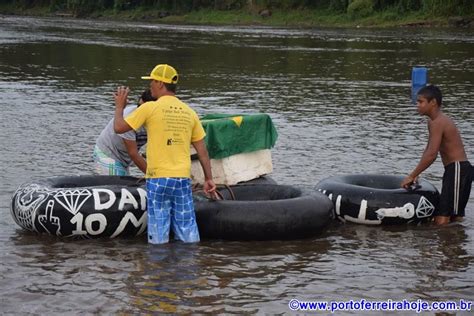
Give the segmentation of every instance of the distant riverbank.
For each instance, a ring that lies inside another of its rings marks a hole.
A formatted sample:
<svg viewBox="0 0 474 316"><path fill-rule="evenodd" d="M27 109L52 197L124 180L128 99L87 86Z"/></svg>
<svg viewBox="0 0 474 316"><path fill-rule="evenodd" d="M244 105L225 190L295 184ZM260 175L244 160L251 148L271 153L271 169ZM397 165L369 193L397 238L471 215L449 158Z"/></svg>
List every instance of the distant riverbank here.
<svg viewBox="0 0 474 316"><path fill-rule="evenodd" d="M183 13L175 13L163 10L157 10L141 7L130 10L105 10L89 12L82 12L63 10L52 11L51 8L38 6L27 8L20 8L10 5L0 4L0 14L11 15L42 16L59 16L69 18L101 19L112 20L142 21L152 23L184 24L221 25L249 26L253 25L277 27L394 27L451 27L474 28L474 16L453 16L449 17L443 16L434 17L422 12L416 11L401 15L395 10L389 10L374 12L370 15L362 18L354 18L345 13L336 13L329 11L311 9L291 10L266 10L258 12L251 12L247 10L213 10L205 9Z"/></svg>

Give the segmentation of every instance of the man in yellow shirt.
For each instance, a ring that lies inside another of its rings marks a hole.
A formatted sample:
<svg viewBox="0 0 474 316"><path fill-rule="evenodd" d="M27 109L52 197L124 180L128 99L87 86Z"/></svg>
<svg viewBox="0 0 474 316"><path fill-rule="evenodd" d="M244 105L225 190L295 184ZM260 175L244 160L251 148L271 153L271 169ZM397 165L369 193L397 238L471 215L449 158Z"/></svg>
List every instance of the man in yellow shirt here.
<svg viewBox="0 0 474 316"><path fill-rule="evenodd" d="M204 191L209 194L214 194L216 187L213 181L209 157L204 141L205 133L203 128L195 111L176 97L176 85L178 81L178 74L172 66L165 64L160 64L155 67L148 76L141 78L150 80L150 88L152 95L157 101L146 102L124 119L123 110L126 105L129 87L119 87L114 95L116 108L114 122L114 129L116 133L121 133L144 126L148 135L146 176L147 180L148 238L150 244L168 243L171 224L176 238L186 242L198 242L200 238L195 218L190 175L191 170L190 145L194 145L205 176Z"/></svg>

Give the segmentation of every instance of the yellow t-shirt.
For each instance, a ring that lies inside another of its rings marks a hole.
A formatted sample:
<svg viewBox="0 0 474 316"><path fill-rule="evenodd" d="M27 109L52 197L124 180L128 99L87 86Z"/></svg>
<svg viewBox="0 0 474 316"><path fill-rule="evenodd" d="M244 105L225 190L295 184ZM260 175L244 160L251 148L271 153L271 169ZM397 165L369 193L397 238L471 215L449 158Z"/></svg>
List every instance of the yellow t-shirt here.
<svg viewBox="0 0 474 316"><path fill-rule="evenodd" d="M175 177L190 177L191 168L190 149L191 142L199 141L205 137L205 132L195 111L187 105L174 96L162 96L156 101L147 102L143 104L124 119L135 131L143 125L146 128L148 137L146 153L147 155L147 167L146 178Z"/></svg>

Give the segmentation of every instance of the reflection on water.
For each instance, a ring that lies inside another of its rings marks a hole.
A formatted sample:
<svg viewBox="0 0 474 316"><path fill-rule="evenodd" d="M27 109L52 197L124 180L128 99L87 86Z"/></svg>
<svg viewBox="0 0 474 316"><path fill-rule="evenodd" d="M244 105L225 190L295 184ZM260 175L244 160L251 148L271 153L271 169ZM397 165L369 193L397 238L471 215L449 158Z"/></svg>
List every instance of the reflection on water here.
<svg viewBox="0 0 474 316"><path fill-rule="evenodd" d="M243 28L157 25L73 20L0 17L0 88L2 112L0 118L3 176L0 186L0 312L5 313L35 314L83 312L88 313L287 313L289 300L409 299L440 300L473 300L474 268L473 197L468 205L466 221L440 229L431 226L373 227L334 223L323 236L307 240L276 242L240 242L204 241L193 246L175 243L159 247L147 245L145 238L91 241L69 241L20 231L9 214L10 198L19 184L36 179L57 175L89 174L92 170L92 149L97 136L113 114L112 91L120 84L130 85L134 101L146 84L140 78L156 63L166 62L176 65L180 73L179 95L202 115L210 113L269 113L278 129L279 138L273 152L274 178L277 182L311 188L323 178L336 174L363 173L405 174L415 166L427 141L426 121L418 116L410 100L410 70L415 64L429 67L430 82L439 84L444 93L445 111L454 117L462 134L468 156L474 161L474 93L473 89L474 35L468 30L417 30L311 29L297 30L250 27ZM440 189L443 167L438 161L422 175Z"/></svg>
<svg viewBox="0 0 474 316"><path fill-rule="evenodd" d="M145 312L161 311L166 312L206 312L217 313L245 311L250 312L257 312L261 309L260 304L291 292L291 288L300 287L293 282L295 276L304 273L308 275L308 282L317 282L322 274L330 272L331 268L314 266L329 251L330 245L326 240L307 240L293 242L287 245L280 242L256 242L252 243L232 242L203 242L198 245L171 244L160 248L148 247L143 256L139 256L136 260L138 271L131 273L127 282L130 295L136 299L131 302L132 306L130 310L123 310L127 312L138 310ZM275 310L282 309L280 301Z"/></svg>

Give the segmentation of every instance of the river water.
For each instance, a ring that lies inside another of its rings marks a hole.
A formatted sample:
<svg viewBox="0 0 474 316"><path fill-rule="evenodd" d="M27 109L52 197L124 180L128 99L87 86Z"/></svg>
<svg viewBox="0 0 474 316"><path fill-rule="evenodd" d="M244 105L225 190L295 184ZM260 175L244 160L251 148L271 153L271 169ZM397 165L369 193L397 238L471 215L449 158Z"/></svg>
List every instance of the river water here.
<svg viewBox="0 0 474 316"><path fill-rule="evenodd" d="M0 187L0 313L7 314L209 313L290 314L289 301L409 300L440 301L474 300L474 196L471 192L465 222L441 228L426 226L371 227L334 222L327 231L315 238L295 241L235 242L208 240L192 245L175 242L161 246L148 245L145 238L73 241L24 232L14 223L9 210L10 197L20 184L37 179L59 175L91 174L93 168L91 155L95 139L113 114L112 93L117 85L129 85L135 99L148 83L139 79L159 63L174 64L180 73L179 96L201 115L212 113L266 113L271 116L280 136L272 152L274 170L272 177L279 183L311 187L324 178L335 174L376 173L405 175L416 165L427 140L426 120L418 115L410 100L410 76L412 66L428 66L430 82L439 85L444 94L444 110L455 119L462 134L468 156L474 161L474 35L472 30L425 29L281 29L258 27L182 26L118 22L0 16L0 134L2 177ZM443 168L439 158L422 176L440 189ZM412 315L411 310L398 313ZM468 312L451 312L459 316Z"/></svg>

